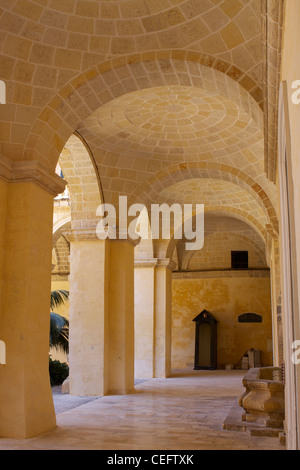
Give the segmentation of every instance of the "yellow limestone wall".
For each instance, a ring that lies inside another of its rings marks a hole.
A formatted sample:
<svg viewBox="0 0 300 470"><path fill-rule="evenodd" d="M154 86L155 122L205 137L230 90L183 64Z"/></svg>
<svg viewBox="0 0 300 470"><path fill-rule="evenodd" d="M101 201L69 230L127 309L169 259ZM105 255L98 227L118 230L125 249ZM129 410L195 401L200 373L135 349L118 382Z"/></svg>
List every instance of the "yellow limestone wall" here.
<svg viewBox="0 0 300 470"><path fill-rule="evenodd" d="M218 367L223 367L227 364L236 364L248 349L253 348L261 350L261 361L264 366L272 365L272 357L271 346L272 334L270 278L258 278L240 277L236 278L184 279L173 279L172 288L173 295L172 304L172 369L180 369L194 366L195 331L195 324L192 320L205 308L219 321L218 328ZM247 312L257 313L263 316L263 324L246 324L238 323L237 316Z"/></svg>

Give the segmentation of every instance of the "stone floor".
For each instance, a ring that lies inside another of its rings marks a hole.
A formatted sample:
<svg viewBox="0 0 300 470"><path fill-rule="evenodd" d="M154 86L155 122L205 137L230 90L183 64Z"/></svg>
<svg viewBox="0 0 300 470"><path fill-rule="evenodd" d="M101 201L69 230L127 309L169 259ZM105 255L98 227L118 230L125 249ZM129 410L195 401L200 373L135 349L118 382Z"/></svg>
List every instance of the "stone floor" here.
<svg viewBox="0 0 300 470"><path fill-rule="evenodd" d="M245 371L175 371L170 378L142 380L136 382L134 393L124 396L108 396L96 399L61 395L58 390L54 390L54 400L57 416L57 428L32 439L18 440L0 439L0 450L16 449L37 450L43 449L69 450L73 449L88 450L220 450L224 449L235 450L285 450L276 438L262 437L253 437L245 432L227 431L222 430L223 422L239 395L243 392L242 379Z"/></svg>

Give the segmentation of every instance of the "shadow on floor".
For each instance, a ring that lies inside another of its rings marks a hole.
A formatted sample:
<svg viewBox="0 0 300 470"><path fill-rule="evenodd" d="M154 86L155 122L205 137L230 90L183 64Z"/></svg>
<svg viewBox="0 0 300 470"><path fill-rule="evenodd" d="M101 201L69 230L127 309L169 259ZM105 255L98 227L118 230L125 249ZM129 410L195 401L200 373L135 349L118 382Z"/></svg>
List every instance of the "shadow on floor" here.
<svg viewBox="0 0 300 470"><path fill-rule="evenodd" d="M52 386L52 393L55 411L56 415L64 412L70 410L87 403L101 398L102 397L88 396L76 396L68 394L62 394L62 386ZM151 379L135 379L134 382L135 385L139 385Z"/></svg>
<svg viewBox="0 0 300 470"><path fill-rule="evenodd" d="M55 411L56 414L59 414L77 407L94 400L99 399L99 397L75 396L67 394L63 394L61 390L61 386L52 386L52 392Z"/></svg>

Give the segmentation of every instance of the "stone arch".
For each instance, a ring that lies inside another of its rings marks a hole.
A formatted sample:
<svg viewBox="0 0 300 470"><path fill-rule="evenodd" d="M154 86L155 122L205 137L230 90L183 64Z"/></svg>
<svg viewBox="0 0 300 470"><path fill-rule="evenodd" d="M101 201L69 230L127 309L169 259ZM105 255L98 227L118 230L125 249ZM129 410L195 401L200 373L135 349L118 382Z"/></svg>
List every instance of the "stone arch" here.
<svg viewBox="0 0 300 470"><path fill-rule="evenodd" d="M53 249L54 254L53 258L53 262L54 266L51 274L61 274L68 275L70 272L70 266L69 262L70 252L70 244L63 234L61 234L58 239Z"/></svg>
<svg viewBox="0 0 300 470"><path fill-rule="evenodd" d="M55 167L59 155L70 136L86 118L108 101L136 90L165 85L189 85L197 87L203 87L209 91L220 94L235 102L241 110L251 116L259 129L263 129L263 113L258 103L244 87L235 80L236 76L230 73L230 67L222 67L219 61L211 61L203 54L192 52L170 50L161 52L154 52L120 57L100 64L72 80L54 97L50 100L33 124L26 143L24 158L41 160L48 166Z"/></svg>
<svg viewBox="0 0 300 470"><path fill-rule="evenodd" d="M245 242L251 246L259 255L264 263L265 261L266 263L266 258L265 254L261 248L260 246L248 237L241 234L236 233L234 234L235 238L235 239L239 239L241 241ZM190 255L185 258L182 264L182 269L184 270L188 270L189 268L190 263L192 259L195 255L197 251L190 252ZM208 237L210 237L214 235L215 234L209 234Z"/></svg>
<svg viewBox="0 0 300 470"><path fill-rule="evenodd" d="M266 239L267 233L263 226L260 225L255 219L250 216L245 212L234 208L217 206L218 207L205 207L205 215L211 214L217 216L221 216L230 217L238 220L244 223L254 230L259 237L262 243L266 246ZM179 241L179 240L174 239L174 234L170 240L166 241L160 242L161 247L161 251L160 255L170 259L173 257L174 251Z"/></svg>
<svg viewBox="0 0 300 470"><path fill-rule="evenodd" d="M252 228L253 228L260 238L265 245L266 239L267 233L266 229L254 218L248 213L233 207L226 207L218 206L214 207L205 207L205 213L217 215L221 215L229 216L238 220L244 222Z"/></svg>
<svg viewBox="0 0 300 470"><path fill-rule="evenodd" d="M54 247L57 241L64 231L69 230L71 227L71 215L66 215L54 222L53 227L53 245Z"/></svg>
<svg viewBox="0 0 300 470"><path fill-rule="evenodd" d="M65 179L67 180L70 197L71 215L71 225L72 229L80 229L84 228L88 229L93 227L97 224L96 215L96 211L98 206L103 203L103 197L100 179L91 154L84 142L77 134L73 134L68 140L64 147L59 160Z"/></svg>
<svg viewBox="0 0 300 470"><path fill-rule="evenodd" d="M187 162L182 164L177 164L172 167L157 173L142 184L134 194L133 199L144 201L145 204L149 204L158 198L160 191L168 186L186 179L199 178L212 178L231 182L243 188L253 196L253 200L263 209L267 219L267 226L269 223L278 234L278 222L276 212L274 206L266 192L263 189L255 180L242 171L227 165L215 163L203 162L195 162L189 163Z"/></svg>
<svg viewBox="0 0 300 470"><path fill-rule="evenodd" d="M52 274L56 274L57 269L59 266L61 257L60 251L62 248L64 252L63 257L65 262L64 263L65 266L69 266L69 260L66 260L66 257L69 257L70 253L70 248L68 240L64 238L64 232L71 230L71 215L67 214L56 220L53 225L53 239L52 262Z"/></svg>

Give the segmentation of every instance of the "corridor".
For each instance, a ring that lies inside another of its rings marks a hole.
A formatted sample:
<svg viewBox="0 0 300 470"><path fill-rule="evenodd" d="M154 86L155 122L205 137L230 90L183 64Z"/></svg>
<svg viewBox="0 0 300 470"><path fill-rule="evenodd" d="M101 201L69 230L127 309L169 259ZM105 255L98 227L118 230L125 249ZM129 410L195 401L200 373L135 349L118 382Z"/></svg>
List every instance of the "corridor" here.
<svg viewBox="0 0 300 470"><path fill-rule="evenodd" d="M228 371L223 370L207 371L174 371L171 377L167 379L136 380L135 391L130 395L107 396L90 401L63 412L61 401L57 410L57 428L34 438L25 440L0 439L0 450L12 449L19 450L159 450L284 450L277 438L254 437L242 432L223 431L222 424L238 396L243 392L242 379L246 372L240 370ZM65 395L60 399L72 401L72 397Z"/></svg>

